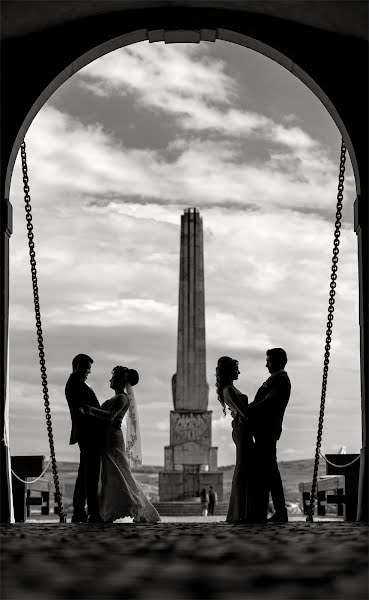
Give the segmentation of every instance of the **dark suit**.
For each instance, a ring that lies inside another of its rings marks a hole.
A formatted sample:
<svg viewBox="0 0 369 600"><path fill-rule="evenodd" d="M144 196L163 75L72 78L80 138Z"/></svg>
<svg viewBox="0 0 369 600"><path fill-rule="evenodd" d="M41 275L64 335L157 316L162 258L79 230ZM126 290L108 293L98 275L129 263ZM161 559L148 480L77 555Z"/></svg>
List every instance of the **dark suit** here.
<svg viewBox="0 0 369 600"><path fill-rule="evenodd" d="M208 494L209 498L208 509L208 514L210 515L214 515L214 510L216 503L216 494L214 490L209 490Z"/></svg>
<svg viewBox="0 0 369 600"><path fill-rule="evenodd" d="M77 410L84 404L98 409L100 406L96 396L92 389L77 375L72 372L66 384L65 393L71 415L72 425L70 440L70 444L78 443L80 450L80 463L74 491L73 502L74 516L85 517L85 504L87 498L88 515L94 515L98 514L97 492L100 473L100 460L101 434L99 430L99 422L91 416L82 414Z"/></svg>
<svg viewBox="0 0 369 600"><path fill-rule="evenodd" d="M282 483L277 461L277 440L281 437L283 417L290 397L291 384L287 373L283 370L271 375L268 379L259 389L254 400L248 407L248 416L250 427L255 439L255 450L263 489L262 498L266 510L269 498L269 491L271 493L275 511L280 514L286 512L285 501Z"/></svg>

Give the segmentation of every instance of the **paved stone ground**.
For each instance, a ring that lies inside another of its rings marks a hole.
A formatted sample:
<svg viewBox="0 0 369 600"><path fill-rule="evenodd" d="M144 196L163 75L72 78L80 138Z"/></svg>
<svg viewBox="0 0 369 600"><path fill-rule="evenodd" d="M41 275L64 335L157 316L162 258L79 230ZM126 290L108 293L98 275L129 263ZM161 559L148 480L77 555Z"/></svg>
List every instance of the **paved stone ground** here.
<svg viewBox="0 0 369 600"><path fill-rule="evenodd" d="M362 524L339 522L309 523L296 521L283 525L251 525L234 527L223 522L186 522L178 523L164 522L157 525L137 525L126 523L80 525L52 523L31 523L1 526L2 575L1 596L4 600L47 600L63 598L98 600L112 599L139 600L252 600L281 599L300 600L361 600L368 597L368 527Z"/></svg>

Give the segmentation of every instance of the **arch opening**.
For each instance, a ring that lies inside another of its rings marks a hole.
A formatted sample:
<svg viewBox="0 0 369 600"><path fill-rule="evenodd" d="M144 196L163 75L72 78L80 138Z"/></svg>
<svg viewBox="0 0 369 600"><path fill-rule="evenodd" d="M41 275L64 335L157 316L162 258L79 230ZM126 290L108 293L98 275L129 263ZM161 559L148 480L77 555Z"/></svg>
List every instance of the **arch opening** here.
<svg viewBox="0 0 369 600"><path fill-rule="evenodd" d="M172 39L174 38L170 38L168 39ZM180 40L183 41L183 39ZM228 41L227 39L226 41ZM164 33L165 33L165 32L164 31ZM158 39L158 41L159 41L159 40ZM164 41L165 41L165 40L164 39ZM186 41L187 41L187 40L186 39Z"/></svg>

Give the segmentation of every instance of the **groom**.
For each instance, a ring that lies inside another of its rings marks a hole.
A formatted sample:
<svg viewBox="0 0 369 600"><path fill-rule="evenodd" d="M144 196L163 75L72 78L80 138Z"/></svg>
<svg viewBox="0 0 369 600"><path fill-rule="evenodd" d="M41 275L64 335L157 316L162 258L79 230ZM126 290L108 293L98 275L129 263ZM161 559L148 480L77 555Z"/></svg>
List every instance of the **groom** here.
<svg viewBox="0 0 369 600"><path fill-rule="evenodd" d="M93 359L86 354L79 354L72 359L72 372L66 384L65 393L71 415L72 425L70 444L78 443L80 451L80 461L73 498L73 510L72 523L97 523L102 521L99 513L97 495L100 472L100 435L98 421L80 411L81 405L86 405L97 408L101 408L96 396L91 388L87 385L86 380L91 370ZM86 499L88 516L85 509Z"/></svg>
<svg viewBox="0 0 369 600"><path fill-rule="evenodd" d="M266 367L271 375L259 389L254 400L248 407L248 418L255 440L256 459L259 465L262 488L261 498L264 504L266 514L270 491L272 498L275 514L268 520L274 522L287 522L288 518L283 487L277 461L277 442L281 436L284 413L290 397L291 385L288 375L284 368L287 363L286 351L281 348L274 348L266 351Z"/></svg>

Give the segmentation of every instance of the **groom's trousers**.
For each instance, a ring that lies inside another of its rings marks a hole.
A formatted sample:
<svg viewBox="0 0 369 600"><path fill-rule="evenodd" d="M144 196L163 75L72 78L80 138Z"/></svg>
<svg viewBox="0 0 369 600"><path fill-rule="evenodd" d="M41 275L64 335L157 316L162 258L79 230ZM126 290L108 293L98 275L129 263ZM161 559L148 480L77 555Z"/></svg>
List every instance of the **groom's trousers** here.
<svg viewBox="0 0 369 600"><path fill-rule="evenodd" d="M89 515L95 515L99 514L98 503L97 499L98 485L100 473L100 449L92 444L83 444L79 443L80 451L80 462L73 497L73 505L74 515L81 516L86 515L85 506L87 499L87 511Z"/></svg>
<svg viewBox="0 0 369 600"><path fill-rule="evenodd" d="M277 439L255 439L257 456L257 460L259 467L259 475L262 482L262 500L267 509L269 499L269 492L271 495L275 512L283 515L286 511L284 491L277 461Z"/></svg>

